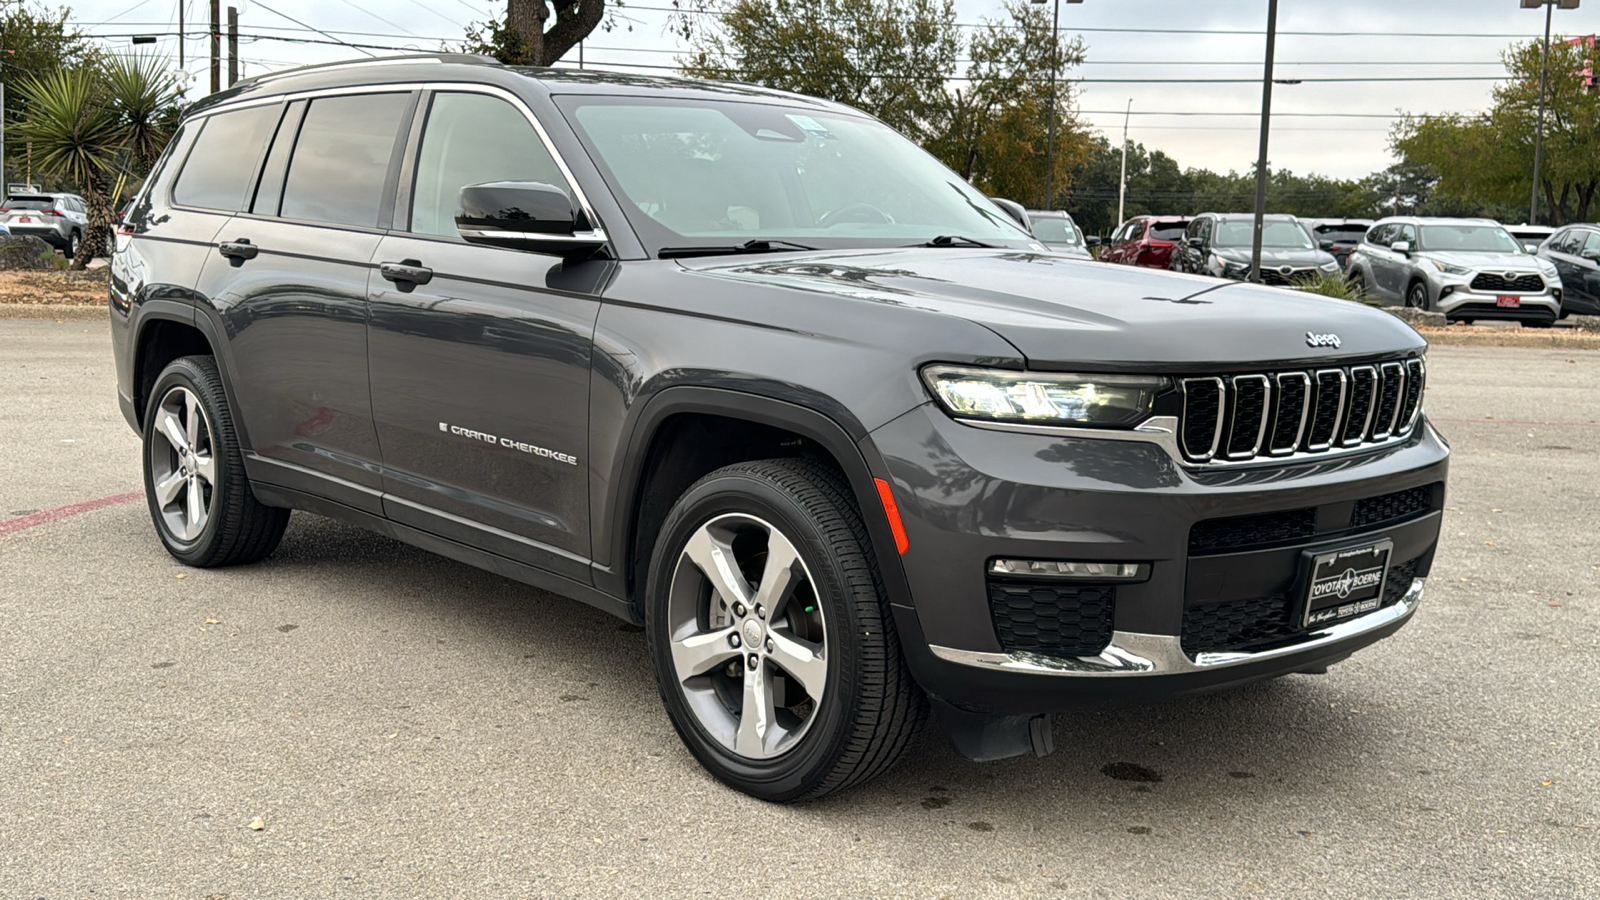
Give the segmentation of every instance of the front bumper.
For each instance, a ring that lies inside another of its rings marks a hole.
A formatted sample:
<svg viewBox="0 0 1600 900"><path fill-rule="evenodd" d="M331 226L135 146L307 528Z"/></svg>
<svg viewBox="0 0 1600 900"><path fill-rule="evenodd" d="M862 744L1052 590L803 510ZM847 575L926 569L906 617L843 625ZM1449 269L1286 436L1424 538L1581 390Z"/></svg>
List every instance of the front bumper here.
<svg viewBox="0 0 1600 900"><path fill-rule="evenodd" d="M1508 292L1502 293L1473 289L1466 278L1453 278L1442 283L1436 280L1428 285L1433 301L1433 308L1452 319L1498 319L1520 321L1553 321L1560 316L1562 302L1559 284L1551 284L1547 279L1545 290L1539 293ZM1516 297L1517 306L1500 306L1501 296Z"/></svg>
<svg viewBox="0 0 1600 900"><path fill-rule="evenodd" d="M998 432L955 422L930 403L878 429L870 437L886 461L910 545L903 560L911 603L895 610L912 673L931 695L969 710L998 713L1046 712L1086 705L1205 691L1292 672L1319 669L1401 628L1419 604L1439 531L1449 448L1425 420L1400 444L1334 459L1218 471L1181 465L1160 443ZM1016 630L996 602L988 565L996 558L1147 563L1148 580L1115 585L1108 644L1095 653L1043 652L1018 644ZM1200 621L1262 598L1278 598L1285 617L1301 593L1303 554L1378 540L1394 541L1390 570L1397 579L1392 597L1382 608L1316 630L1291 629L1237 646L1209 646ZM1251 545L1197 547L1192 536L1197 524L1255 516L1268 518L1291 510L1311 514L1310 533ZM1428 504L1398 519L1358 525L1357 502L1408 492L1427 493Z"/></svg>

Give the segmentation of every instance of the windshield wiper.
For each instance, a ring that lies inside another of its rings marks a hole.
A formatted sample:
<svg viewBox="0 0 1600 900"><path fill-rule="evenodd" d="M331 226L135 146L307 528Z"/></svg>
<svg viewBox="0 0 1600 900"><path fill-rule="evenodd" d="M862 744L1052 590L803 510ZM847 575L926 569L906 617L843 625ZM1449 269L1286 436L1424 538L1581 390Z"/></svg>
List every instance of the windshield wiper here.
<svg viewBox="0 0 1600 900"><path fill-rule="evenodd" d="M684 247L669 247L660 249L657 254L658 258L663 259L721 255L734 255L751 253L778 252L789 250L811 251L817 248L793 242L774 239L753 239L737 245L715 245Z"/></svg>
<svg viewBox="0 0 1600 900"><path fill-rule="evenodd" d="M942 247L963 246L981 248L993 248L995 245L958 235L938 235L925 242L906 246L921 247Z"/></svg>

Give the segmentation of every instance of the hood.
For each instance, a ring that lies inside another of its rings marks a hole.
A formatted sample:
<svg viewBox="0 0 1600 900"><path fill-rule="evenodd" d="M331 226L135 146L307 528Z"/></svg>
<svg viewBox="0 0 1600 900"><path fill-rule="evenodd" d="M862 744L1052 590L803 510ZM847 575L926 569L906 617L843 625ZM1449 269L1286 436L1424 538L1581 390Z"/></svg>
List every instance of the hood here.
<svg viewBox="0 0 1600 900"><path fill-rule="evenodd" d="M1257 364L1321 365L1336 359L1387 354L1425 346L1420 335L1392 315L1356 303L1263 286L1014 250L950 248L910 248L789 254L731 261L726 257L679 260L681 266L701 276L934 311L983 325L1013 345L1034 368L1168 372L1237 370ZM1309 347L1306 333L1338 335L1339 347Z"/></svg>
<svg viewBox="0 0 1600 900"><path fill-rule="evenodd" d="M1261 262L1263 268L1275 268L1284 264L1299 268L1320 266L1333 261L1333 257L1328 253L1319 249L1305 249L1269 248L1263 247ZM1250 263L1252 250L1248 248L1219 247L1212 251L1222 258L1237 263Z"/></svg>
<svg viewBox="0 0 1600 900"><path fill-rule="evenodd" d="M1092 257L1088 250L1082 246L1074 243L1054 242L1040 242L1052 253L1078 259L1091 259Z"/></svg>
<svg viewBox="0 0 1600 900"><path fill-rule="evenodd" d="M1492 272L1521 271L1542 271L1553 266L1540 258L1526 254L1495 252L1424 251L1422 255L1429 259L1471 269Z"/></svg>

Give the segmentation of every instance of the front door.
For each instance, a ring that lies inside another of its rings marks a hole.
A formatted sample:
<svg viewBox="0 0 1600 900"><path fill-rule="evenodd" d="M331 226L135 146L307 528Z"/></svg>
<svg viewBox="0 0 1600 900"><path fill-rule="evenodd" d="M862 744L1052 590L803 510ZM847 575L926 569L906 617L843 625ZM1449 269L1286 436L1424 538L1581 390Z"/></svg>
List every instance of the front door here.
<svg viewBox="0 0 1600 900"><path fill-rule="evenodd" d="M591 344L599 307L598 292L612 264L599 260L564 266L557 257L465 243L453 224L460 190L464 185L500 181L537 181L570 187L521 106L497 96L463 90L432 93L414 155L414 178L404 179L393 231L379 243L376 260L396 281L375 275L371 285L369 347L373 410L384 461L385 512L396 521L587 582L590 550L588 519L588 402Z"/></svg>

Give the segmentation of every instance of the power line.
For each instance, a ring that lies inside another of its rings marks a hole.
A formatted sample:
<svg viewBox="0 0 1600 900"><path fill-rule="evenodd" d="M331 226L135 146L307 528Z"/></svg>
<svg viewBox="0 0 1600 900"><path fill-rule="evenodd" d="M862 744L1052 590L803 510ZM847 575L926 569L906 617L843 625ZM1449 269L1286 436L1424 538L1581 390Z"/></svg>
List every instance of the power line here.
<svg viewBox="0 0 1600 900"><path fill-rule="evenodd" d="M294 23L323 35L337 44L348 46L361 52L370 57L376 56L365 48L338 39L331 35L264 4L260 0L256 0L256 5L265 10Z"/></svg>

